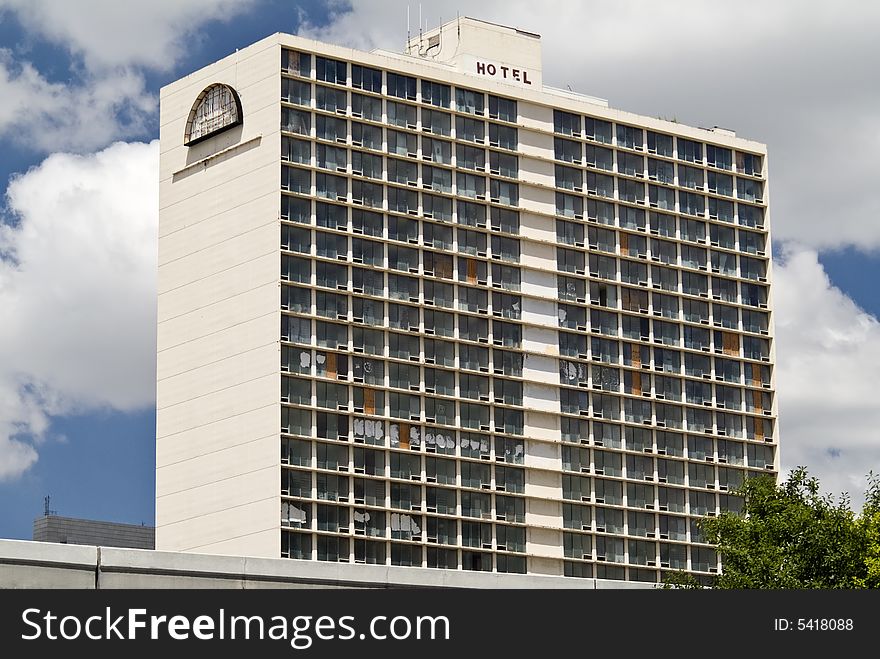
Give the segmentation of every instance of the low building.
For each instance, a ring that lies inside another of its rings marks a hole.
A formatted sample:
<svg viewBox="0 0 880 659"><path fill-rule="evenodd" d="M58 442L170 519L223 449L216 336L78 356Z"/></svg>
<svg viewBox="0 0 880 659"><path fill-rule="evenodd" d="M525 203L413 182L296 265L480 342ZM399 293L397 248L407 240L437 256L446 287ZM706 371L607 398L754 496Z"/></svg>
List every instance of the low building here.
<svg viewBox="0 0 880 659"><path fill-rule="evenodd" d="M155 549L155 528L150 526L118 523L114 522L69 518L56 515L45 515L34 520L33 533L33 541L78 545L94 545L98 546L143 549Z"/></svg>

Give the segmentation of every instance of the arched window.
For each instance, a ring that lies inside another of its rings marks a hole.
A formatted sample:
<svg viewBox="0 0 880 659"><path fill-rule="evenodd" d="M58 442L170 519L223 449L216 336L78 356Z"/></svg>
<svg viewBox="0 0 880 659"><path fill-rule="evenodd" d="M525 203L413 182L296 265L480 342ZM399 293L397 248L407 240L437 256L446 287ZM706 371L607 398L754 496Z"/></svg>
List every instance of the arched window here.
<svg viewBox="0 0 880 659"><path fill-rule="evenodd" d="M242 123L242 114L240 101L235 91L227 85L218 83L206 88L196 100L191 111L186 126L185 145L192 145L224 130Z"/></svg>

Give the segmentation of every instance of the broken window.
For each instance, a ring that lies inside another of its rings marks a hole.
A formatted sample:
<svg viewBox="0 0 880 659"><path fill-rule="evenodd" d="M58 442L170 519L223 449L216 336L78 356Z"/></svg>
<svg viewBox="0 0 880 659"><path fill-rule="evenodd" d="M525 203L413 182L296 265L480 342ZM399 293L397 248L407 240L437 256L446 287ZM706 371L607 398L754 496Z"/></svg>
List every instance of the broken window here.
<svg viewBox="0 0 880 659"><path fill-rule="evenodd" d="M353 422L354 438L355 443L361 443L370 445L385 446L385 421L360 417L355 417Z"/></svg>

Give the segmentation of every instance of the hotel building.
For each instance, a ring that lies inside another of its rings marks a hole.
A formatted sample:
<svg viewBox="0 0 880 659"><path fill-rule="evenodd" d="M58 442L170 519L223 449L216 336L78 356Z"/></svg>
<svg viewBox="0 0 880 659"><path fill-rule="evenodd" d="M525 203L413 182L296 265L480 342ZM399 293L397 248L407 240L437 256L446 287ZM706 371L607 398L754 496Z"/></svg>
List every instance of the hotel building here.
<svg viewBox="0 0 880 659"><path fill-rule="evenodd" d="M267 557L655 582L678 569L709 577L722 566L696 525L699 518L742 506L730 492L751 475L776 473L776 411L766 147L721 128L698 128L613 109L604 100L543 85L540 38L527 32L463 17L410 41L404 53L363 52L278 33L162 88L161 104L157 421L157 549Z"/></svg>

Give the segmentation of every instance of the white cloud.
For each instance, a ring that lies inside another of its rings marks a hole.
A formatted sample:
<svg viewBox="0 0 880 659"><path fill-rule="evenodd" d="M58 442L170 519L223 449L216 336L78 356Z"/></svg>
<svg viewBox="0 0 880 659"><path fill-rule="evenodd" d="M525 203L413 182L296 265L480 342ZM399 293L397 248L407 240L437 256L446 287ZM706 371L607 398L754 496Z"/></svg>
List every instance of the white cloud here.
<svg viewBox="0 0 880 659"><path fill-rule="evenodd" d="M12 11L27 30L67 49L73 55L82 57L87 68L92 71L130 66L140 66L157 70L169 70L184 54L192 42L197 43L196 31L209 21L227 21L251 7L254 0L152 0L148 2L121 2L113 0L0 0L0 8Z"/></svg>
<svg viewBox="0 0 880 659"><path fill-rule="evenodd" d="M0 49L0 98L4 99L0 107L0 135L7 135L21 144L38 151L74 150L85 151L104 146L110 141L142 134L150 117L155 113L155 99L145 88L143 77L131 70L121 69L100 77L90 78L78 86L48 82L30 63L19 64L14 61L9 51Z"/></svg>
<svg viewBox="0 0 880 659"><path fill-rule="evenodd" d="M188 47L198 46L201 28L210 21L226 21L250 7L254 0L156 0L149 2L128 3L111 0L81 0L75 3L56 0L0 0L0 21L6 12L13 13L31 37L35 35L67 50L72 57L66 64L70 78L62 83L49 80L33 63L14 58L10 49L0 49L0 137L7 137L32 150L40 152L67 150L86 152L101 148L115 140L142 137L157 113L157 97L147 90L143 70L168 71L186 54Z"/></svg>
<svg viewBox="0 0 880 659"><path fill-rule="evenodd" d="M92 155L54 154L28 172L13 179L7 191L7 224L0 226L0 306L5 312L0 330L0 479L19 474L37 459L36 448L47 431L51 416L105 409L131 411L152 405L155 394L155 356L158 184L158 142L126 144L120 142Z"/></svg>
<svg viewBox="0 0 880 659"><path fill-rule="evenodd" d="M831 493L850 492L854 500L861 501L868 470L880 471L880 406L876 402L880 387L880 322L864 311L830 282L813 249L790 248L774 272L777 348L777 380L781 425L782 464L786 469L803 464L820 479L824 490Z"/></svg>
<svg viewBox="0 0 880 659"><path fill-rule="evenodd" d="M853 245L862 250L880 249L880 198L864 192L875 189L880 170L875 154L880 147L877 112L880 101L880 86L875 85L880 4L848 0L832 3L748 0L732 3L708 3L695 0L670 0L663 3L625 0L597 5L559 0L464 0L453 6L426 5L423 16L431 27L455 17L453 12L541 33L544 52L544 80L548 84L610 99L612 107L702 126L726 125L745 137L767 142L770 155L772 210L775 237L818 248L835 248ZM328 24L304 24L300 34L362 49L379 47L402 52L406 31L407 0L367 0L353 3L329 2L335 11ZM417 30L418 9L411 9L413 33Z"/></svg>

